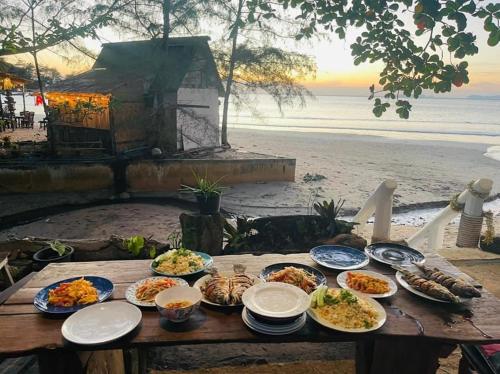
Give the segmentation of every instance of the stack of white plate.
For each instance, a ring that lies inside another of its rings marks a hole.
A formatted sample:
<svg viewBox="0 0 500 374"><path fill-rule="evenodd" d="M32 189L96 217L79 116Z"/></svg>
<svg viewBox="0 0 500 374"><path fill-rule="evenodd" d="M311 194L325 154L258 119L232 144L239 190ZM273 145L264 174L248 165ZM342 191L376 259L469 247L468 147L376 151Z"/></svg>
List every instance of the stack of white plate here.
<svg viewBox="0 0 500 374"><path fill-rule="evenodd" d="M288 284L275 282L268 282L255 285L246 290L242 298L243 303L245 306L242 313L242 318L245 324L254 331L265 334L274 335L283 335L292 333L301 329L304 325L307 319L305 312L309 307L310 303L309 295L301 289Z"/></svg>

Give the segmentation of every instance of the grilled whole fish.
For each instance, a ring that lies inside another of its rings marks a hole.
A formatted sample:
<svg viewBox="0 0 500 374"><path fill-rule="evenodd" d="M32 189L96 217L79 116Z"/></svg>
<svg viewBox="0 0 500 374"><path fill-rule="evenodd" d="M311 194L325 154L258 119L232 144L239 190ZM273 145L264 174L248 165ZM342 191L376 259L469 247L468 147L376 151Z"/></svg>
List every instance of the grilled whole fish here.
<svg viewBox="0 0 500 374"><path fill-rule="evenodd" d="M428 295L436 298L441 300L448 301L455 303L459 303L460 299L452 293L445 287L434 281L426 279L407 270L400 268L397 269L403 274L403 278L409 285L418 290Z"/></svg>
<svg viewBox="0 0 500 374"><path fill-rule="evenodd" d="M213 274L211 279L209 279L201 289L201 290L207 299L215 303L225 305L230 304L231 300L231 294L230 282L228 278L222 276L218 273Z"/></svg>
<svg viewBox="0 0 500 374"><path fill-rule="evenodd" d="M254 285L254 279L248 275L244 273L244 268L238 267L235 266L235 274L227 277L220 275L216 269L212 273L212 278L207 281L201 288L202 292L207 299L212 302L223 305L233 305L241 303L243 293L249 288Z"/></svg>
<svg viewBox="0 0 500 374"><path fill-rule="evenodd" d="M475 297L481 297L481 293L476 288L460 279L449 275L445 274L437 268L432 269L424 265L415 264L424 274L427 278L438 283L442 285L448 289L454 294L458 296L470 298Z"/></svg>

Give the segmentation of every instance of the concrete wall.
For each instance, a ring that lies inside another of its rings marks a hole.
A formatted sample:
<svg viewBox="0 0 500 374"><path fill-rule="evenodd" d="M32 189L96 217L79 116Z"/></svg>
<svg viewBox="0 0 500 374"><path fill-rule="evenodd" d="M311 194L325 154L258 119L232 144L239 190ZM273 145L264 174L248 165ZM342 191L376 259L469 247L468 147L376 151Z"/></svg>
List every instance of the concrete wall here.
<svg viewBox="0 0 500 374"><path fill-rule="evenodd" d="M112 190L113 186L113 172L109 165L99 164L90 164L52 165L48 164L29 167L17 168L0 166L0 193L19 193L42 192L71 192L101 190L107 189Z"/></svg>
<svg viewBox="0 0 500 374"><path fill-rule="evenodd" d="M275 158L268 159L211 160L173 160L141 161L130 164L127 170L127 182L129 192L148 192L177 191L182 184L190 185L194 184L193 170L200 174L207 174L214 180L222 178L221 183L227 185L246 183L270 181L295 181L295 159Z"/></svg>
<svg viewBox="0 0 500 374"><path fill-rule="evenodd" d="M177 114L177 140L179 149L183 144L183 149L187 150L202 147L213 147L219 145L219 111L218 90L215 88L180 88L177 93L177 101L178 105Z"/></svg>
<svg viewBox="0 0 500 374"><path fill-rule="evenodd" d="M193 170L202 175L206 173L214 180L222 178L221 184L230 185L242 183L281 181L295 181L295 159L277 158L263 158L260 159L202 160L143 160L133 162L127 166L126 175L128 191L133 192L176 192L182 184L194 185ZM9 167L0 165L0 194L17 193L60 192L72 192L108 190L112 193L114 177L111 165L92 163L75 163L73 164L52 164Z"/></svg>

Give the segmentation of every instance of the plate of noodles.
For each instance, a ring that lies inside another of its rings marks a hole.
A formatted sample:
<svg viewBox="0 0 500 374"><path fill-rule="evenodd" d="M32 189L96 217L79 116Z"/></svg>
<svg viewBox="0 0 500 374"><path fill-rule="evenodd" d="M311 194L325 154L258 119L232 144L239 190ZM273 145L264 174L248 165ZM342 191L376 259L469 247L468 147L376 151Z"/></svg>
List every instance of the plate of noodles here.
<svg viewBox="0 0 500 374"><path fill-rule="evenodd" d="M53 314L59 314L72 313L85 307L105 300L110 297L114 290L114 286L112 282L105 278L94 276L84 276L66 279L52 284L44 288L37 293L34 299L34 306L42 312Z"/></svg>
<svg viewBox="0 0 500 374"><path fill-rule="evenodd" d="M204 271L214 263L212 257L205 253L201 252L192 251L185 248L180 248L178 249L173 249L166 252L157 257L152 261L151 266L152 271L160 275L169 276L189 276Z"/></svg>
<svg viewBox="0 0 500 374"><path fill-rule="evenodd" d="M268 282L279 282L291 284L302 289L309 294L315 290L320 285L326 284L327 280L324 274L320 271L312 267L306 265L295 263L278 263L265 267L260 274L260 278Z"/></svg>
<svg viewBox="0 0 500 374"><path fill-rule="evenodd" d="M188 286L188 282L180 278L157 276L140 280L128 287L125 294L127 301L135 305L145 307L155 307L155 298L158 293L166 289L177 286Z"/></svg>
<svg viewBox="0 0 500 374"><path fill-rule="evenodd" d="M311 305L307 312L310 317L320 324L328 328L344 332L357 333L362 333L376 330L382 326L385 322L387 317L384 308L375 300L356 291L337 288L329 288L326 286L319 286L310 296Z"/></svg>

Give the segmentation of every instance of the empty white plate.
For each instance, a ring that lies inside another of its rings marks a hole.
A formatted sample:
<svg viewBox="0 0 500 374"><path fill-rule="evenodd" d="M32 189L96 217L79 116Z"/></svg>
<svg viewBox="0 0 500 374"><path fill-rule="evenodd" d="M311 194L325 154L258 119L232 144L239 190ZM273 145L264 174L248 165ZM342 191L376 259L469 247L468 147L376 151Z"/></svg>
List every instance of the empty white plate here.
<svg viewBox="0 0 500 374"><path fill-rule="evenodd" d="M243 304L252 312L265 317L276 318L288 318L301 315L309 308L310 301L309 296L306 292L299 288L290 284L275 282L256 284L246 290L242 297Z"/></svg>
<svg viewBox="0 0 500 374"><path fill-rule="evenodd" d="M306 322L306 313L304 313L298 318L290 324L282 325L276 325L264 323L257 320L250 314L245 306L242 312L242 318L245 324L251 329L255 331L263 334L272 335L285 335L293 333L300 330Z"/></svg>
<svg viewBox="0 0 500 374"><path fill-rule="evenodd" d="M114 301L95 304L80 310L69 317L63 324L61 330L65 339L75 344L88 345L94 345L107 343L118 339L130 332L140 323L142 316L140 309L133 305L122 301Z"/></svg>

